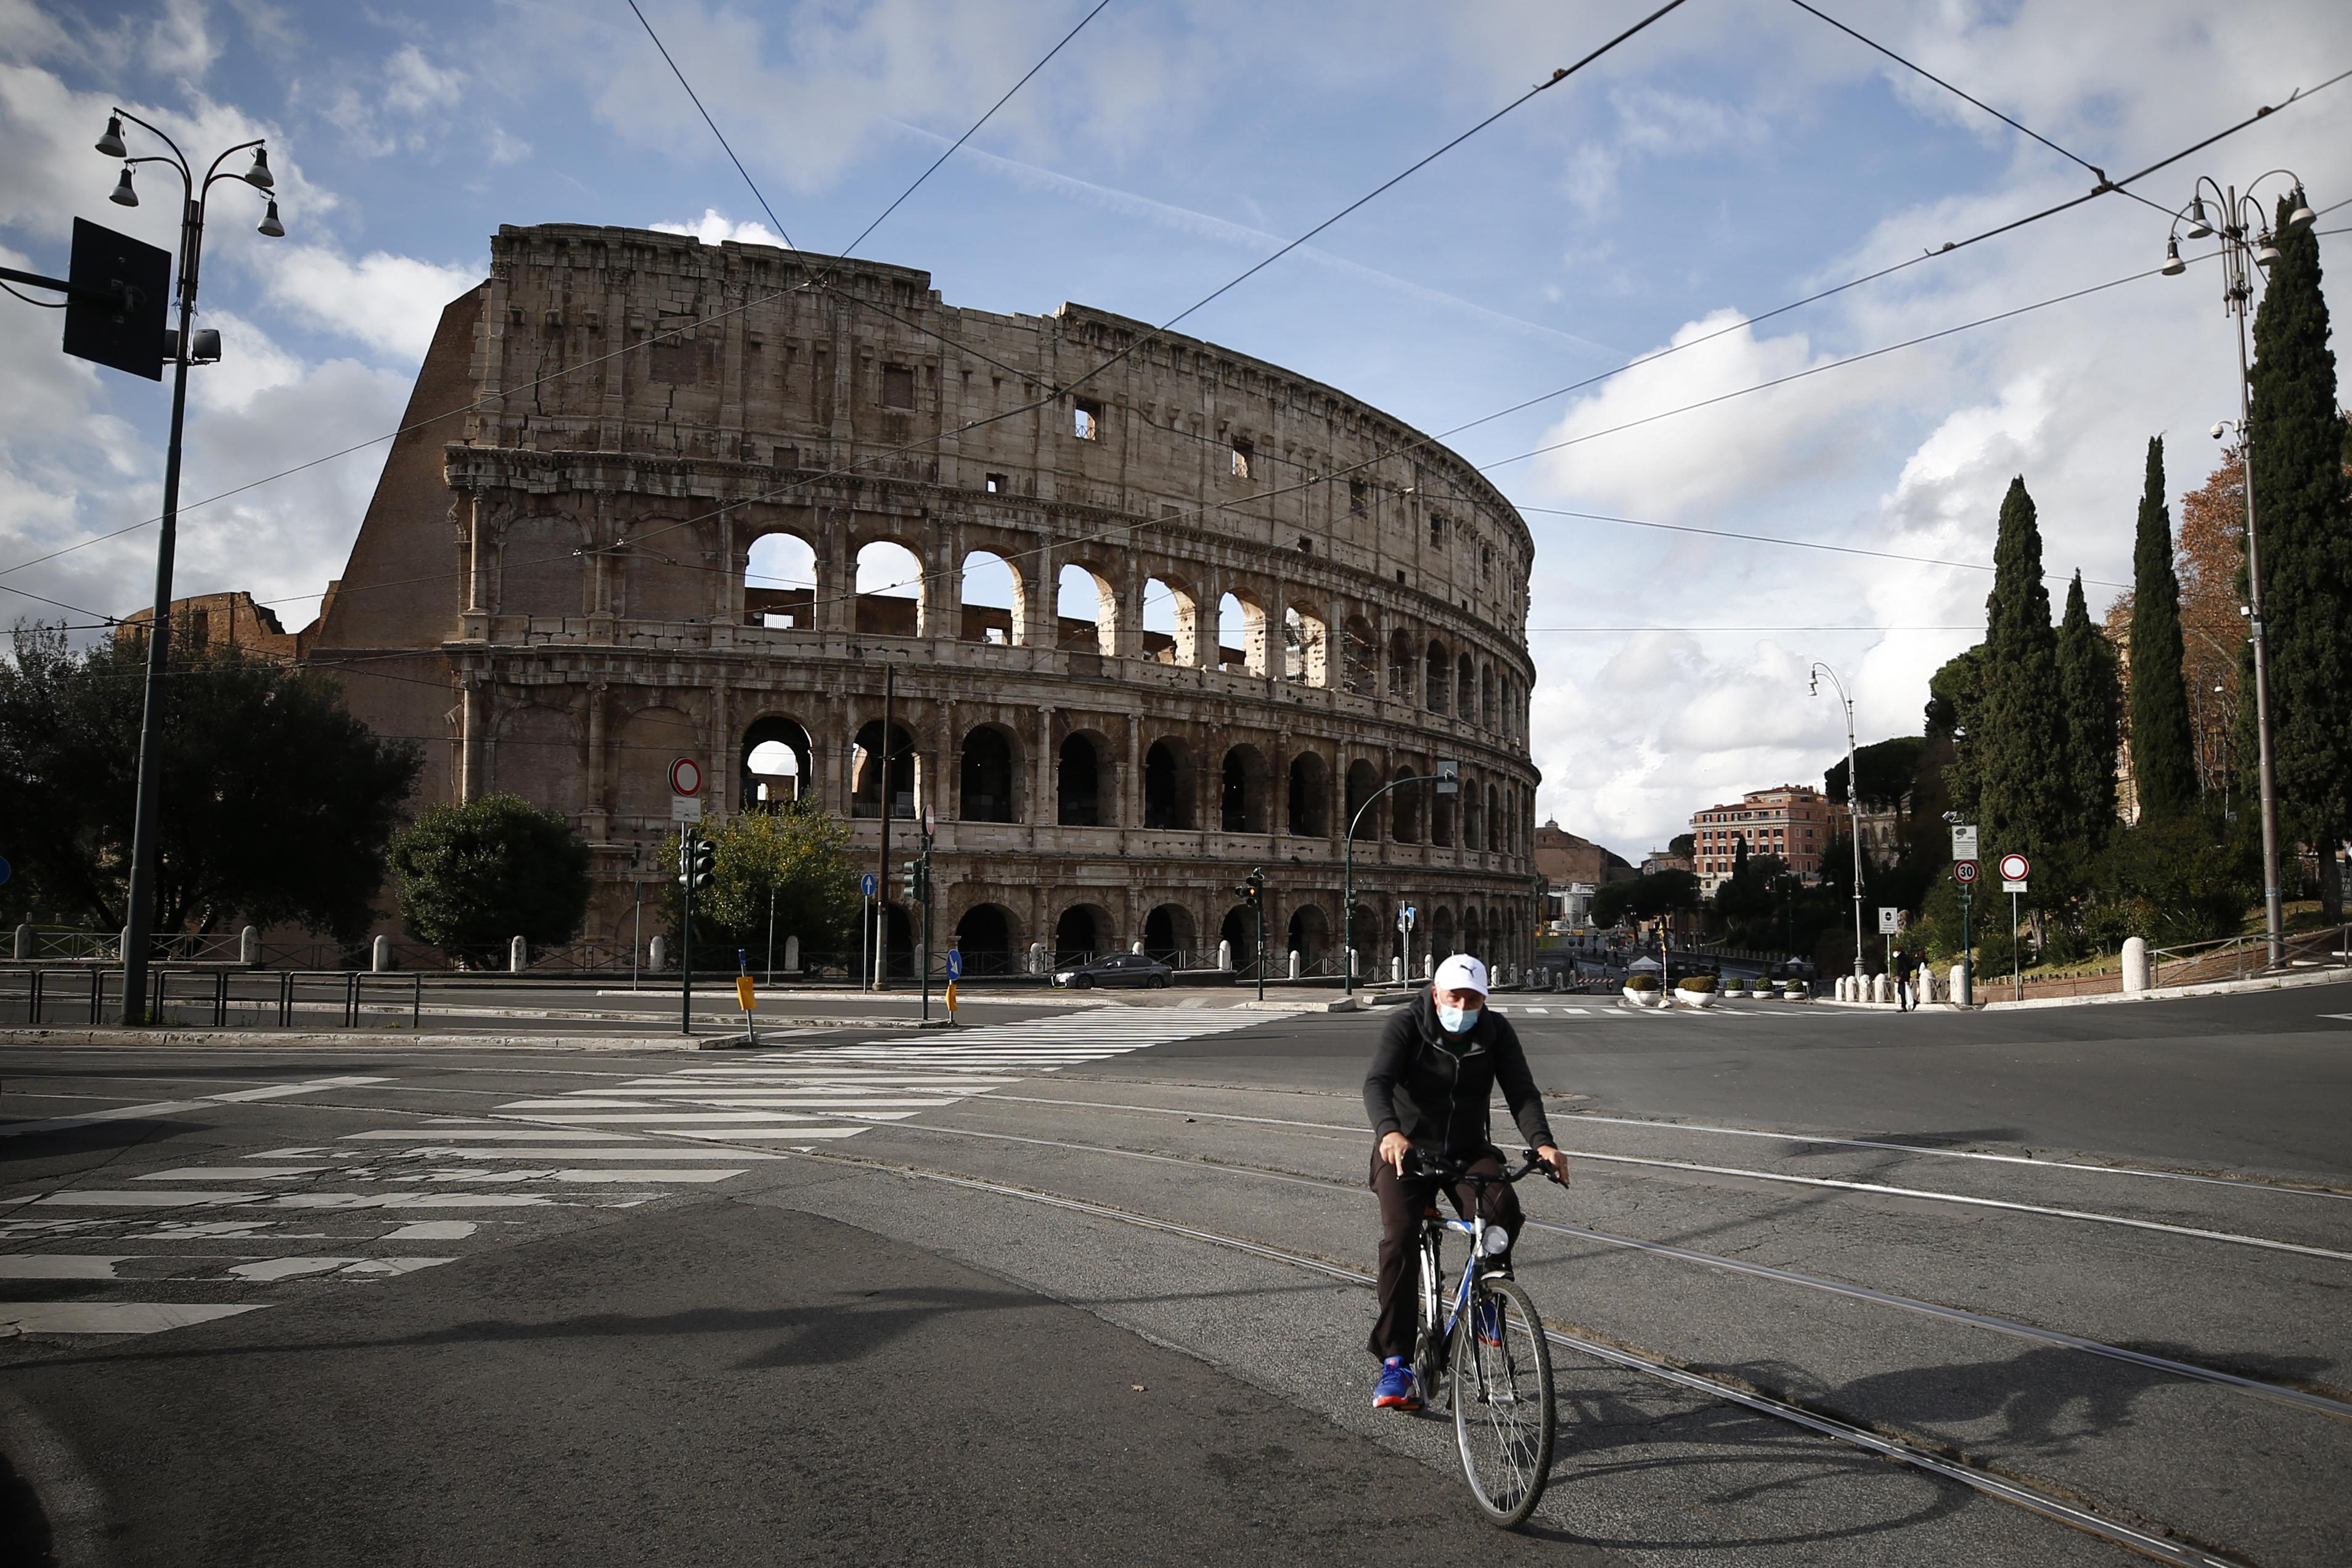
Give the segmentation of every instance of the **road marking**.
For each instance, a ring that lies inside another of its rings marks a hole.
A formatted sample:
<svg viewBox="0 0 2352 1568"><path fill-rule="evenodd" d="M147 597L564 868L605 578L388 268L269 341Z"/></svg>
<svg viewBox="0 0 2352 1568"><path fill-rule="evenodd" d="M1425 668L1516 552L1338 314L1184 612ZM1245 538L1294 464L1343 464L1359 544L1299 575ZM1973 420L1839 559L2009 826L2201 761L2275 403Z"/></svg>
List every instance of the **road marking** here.
<svg viewBox="0 0 2352 1568"><path fill-rule="evenodd" d="M114 1266L132 1259L139 1255L65 1255L14 1254L0 1256L0 1279L89 1279L111 1280L117 1278Z"/></svg>
<svg viewBox="0 0 2352 1568"><path fill-rule="evenodd" d="M239 1279L258 1283L320 1274L331 1274L337 1278L371 1279L393 1278L455 1261L448 1258L380 1258L309 1255L248 1261L233 1265L227 1272Z"/></svg>
<svg viewBox="0 0 2352 1568"><path fill-rule="evenodd" d="M34 1200L33 1206L105 1207L182 1207L252 1202L271 1195L266 1194L205 1191L131 1191L92 1189L75 1189L52 1193Z"/></svg>
<svg viewBox="0 0 2352 1568"><path fill-rule="evenodd" d="M477 1222L458 1221L423 1221L405 1224L386 1234L382 1239L390 1241L456 1240L469 1237L478 1230Z"/></svg>
<svg viewBox="0 0 2352 1568"><path fill-rule="evenodd" d="M698 1161L767 1157L742 1155L731 1151L666 1147L617 1150L607 1148L546 1148L488 1149L473 1147L437 1147L426 1145L406 1152L413 1155L428 1158L511 1161L516 1160Z"/></svg>
<svg viewBox="0 0 2352 1568"><path fill-rule="evenodd" d="M541 1141L635 1142L640 1141L635 1135L624 1133L575 1132L561 1131L537 1131L502 1128L463 1130L434 1125L421 1131L373 1131L342 1134L344 1141L397 1142L413 1143L425 1139L438 1143L465 1139L509 1142Z"/></svg>
<svg viewBox="0 0 2352 1568"><path fill-rule="evenodd" d="M94 1110L68 1117L0 1125L0 1138L61 1131L119 1121L156 1119L225 1104L235 1104L278 1099L331 1089L371 1085L393 1081L389 1078L343 1076L226 1092L184 1100Z"/></svg>
<svg viewBox="0 0 2352 1568"><path fill-rule="evenodd" d="M134 1179L144 1181L223 1181L240 1182L257 1179L277 1179L320 1173L335 1168L328 1165L304 1165L300 1166L216 1167L190 1167L143 1174Z"/></svg>
<svg viewBox="0 0 2352 1568"><path fill-rule="evenodd" d="M233 1304L105 1302L0 1302L0 1328L33 1334L143 1334L175 1329L261 1310L266 1304Z"/></svg>

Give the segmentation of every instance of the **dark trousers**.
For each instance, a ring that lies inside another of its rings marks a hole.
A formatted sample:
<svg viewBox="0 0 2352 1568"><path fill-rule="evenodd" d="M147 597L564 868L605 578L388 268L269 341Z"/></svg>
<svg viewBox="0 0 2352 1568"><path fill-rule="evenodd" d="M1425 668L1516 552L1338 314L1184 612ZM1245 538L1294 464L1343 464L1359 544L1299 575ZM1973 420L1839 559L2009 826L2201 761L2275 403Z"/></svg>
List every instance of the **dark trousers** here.
<svg viewBox="0 0 2352 1568"><path fill-rule="evenodd" d="M1378 1358L1412 1356L1418 1327L1418 1232L1425 1214L1433 1205L1441 1184L1431 1179L1401 1177L1375 1153L1369 1181L1380 1205L1381 1227L1376 1289L1377 1315L1367 1347ZM1523 1214L1514 1188L1499 1183L1476 1188L1465 1181L1455 1184L1451 1194L1457 1215L1470 1218L1473 1205L1483 1201L1483 1218L1517 1237ZM1469 1165L1471 1173L1498 1176L1504 1168L1500 1157L1491 1151ZM1456 1247L1457 1257L1466 1261L1466 1249Z"/></svg>

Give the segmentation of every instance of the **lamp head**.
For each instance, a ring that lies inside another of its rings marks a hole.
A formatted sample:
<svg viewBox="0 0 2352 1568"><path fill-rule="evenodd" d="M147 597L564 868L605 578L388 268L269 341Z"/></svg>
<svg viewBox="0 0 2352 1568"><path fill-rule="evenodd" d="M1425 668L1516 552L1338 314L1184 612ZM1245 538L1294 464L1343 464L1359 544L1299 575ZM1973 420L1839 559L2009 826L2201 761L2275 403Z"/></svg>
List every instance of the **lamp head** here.
<svg viewBox="0 0 2352 1568"><path fill-rule="evenodd" d="M2200 195L2193 197L2189 211L2190 225L2188 230L2188 237L2194 241L2210 237L2214 232L2207 217Z"/></svg>
<svg viewBox="0 0 2352 1568"><path fill-rule="evenodd" d="M2179 252L2177 238L2168 238L2166 258L2160 268L2162 275L2169 277L2181 275L2185 270L2185 264Z"/></svg>
<svg viewBox="0 0 2352 1568"><path fill-rule="evenodd" d="M2298 183L2293 194L2294 207L2286 220L2286 226L2292 229L2301 229L2308 226L2315 221L2315 215L2310 207L2302 185Z"/></svg>
<svg viewBox="0 0 2352 1568"><path fill-rule="evenodd" d="M132 182L132 168L127 163L121 170L117 186L109 198L112 203L128 207L136 207L139 204L139 199Z"/></svg>
<svg viewBox="0 0 2352 1568"><path fill-rule="evenodd" d="M95 144L96 150L105 156L119 159L127 156L127 149L121 134L121 123L119 116L110 115L104 132Z"/></svg>
<svg viewBox="0 0 2352 1568"><path fill-rule="evenodd" d="M256 147L253 163L243 177L248 184L266 192L274 188L274 177L267 163L266 147Z"/></svg>
<svg viewBox="0 0 2352 1568"><path fill-rule="evenodd" d="M265 216L257 226L257 232L268 237L283 237L286 232L281 223L276 201L272 198L268 203Z"/></svg>
<svg viewBox="0 0 2352 1568"><path fill-rule="evenodd" d="M2271 231L2265 228L2258 236L2256 247L2253 253L2253 259L2258 266L2267 268L2278 260L2280 256Z"/></svg>

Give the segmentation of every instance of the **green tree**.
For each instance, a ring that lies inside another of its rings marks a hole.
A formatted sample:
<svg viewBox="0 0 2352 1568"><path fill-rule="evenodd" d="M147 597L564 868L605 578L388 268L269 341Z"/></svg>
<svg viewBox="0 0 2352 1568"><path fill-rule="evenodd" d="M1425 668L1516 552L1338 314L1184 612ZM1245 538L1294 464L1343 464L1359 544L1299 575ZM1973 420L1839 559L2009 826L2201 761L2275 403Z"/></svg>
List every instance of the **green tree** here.
<svg viewBox="0 0 2352 1568"><path fill-rule="evenodd" d="M590 850L566 817L510 795L489 795L469 802L429 806L393 844L390 859L400 882L400 907L404 928L415 938L455 954L502 949L518 934L534 947L566 942L577 936L591 897Z"/></svg>
<svg viewBox="0 0 2352 1568"><path fill-rule="evenodd" d="M413 743L380 740L347 711L334 681L194 637L192 624L173 637L160 739L162 791L154 929L212 932L236 923L297 923L348 942L365 931L383 878L385 847L422 765ZM18 626L13 665L0 661L0 823L6 824L7 855L27 883L26 908L111 931L124 924L146 658L144 637L130 635L76 650L58 627Z"/></svg>
<svg viewBox="0 0 2352 1568"><path fill-rule="evenodd" d="M1941 777L1948 807L1967 821L1979 821L1979 785L1976 763L1979 753L1971 742L1982 700L1986 651L1982 643L1948 660L1930 679L1930 699L1926 709L1927 752L1948 756Z"/></svg>
<svg viewBox="0 0 2352 1568"><path fill-rule="evenodd" d="M1902 736L1860 747L1853 757L1861 777L1860 796L1864 811L1896 809L1915 794L1920 759L1927 742L1921 736ZM1848 762L1842 757L1824 773L1825 795L1831 802L1843 807L1846 802Z"/></svg>
<svg viewBox="0 0 2352 1568"><path fill-rule="evenodd" d="M1595 892L1592 919L1597 926L1610 927L1624 923L1628 918L1651 919L1672 913L1693 911L1699 908L1698 879L1694 873L1668 869L1605 884Z"/></svg>
<svg viewBox="0 0 2352 1568"><path fill-rule="evenodd" d="M2034 505L2021 477L2013 479L2001 506L1995 552L1995 585L1987 602L1988 633L1982 650L1981 681L1964 749L1976 794L1975 807L1988 855L2051 850L2064 842L2074 823L2072 786L2063 762L2068 752L2067 711L2058 679L2057 636L2052 623Z"/></svg>
<svg viewBox="0 0 2352 1568"><path fill-rule="evenodd" d="M2130 627L2129 733L2133 780L2142 822L2178 817L2196 809L2200 796L2185 672L2186 658L2173 535L2167 499L2162 437L2148 440L2144 489L2137 521Z"/></svg>
<svg viewBox="0 0 2352 1568"><path fill-rule="evenodd" d="M1695 833L1685 833L1674 837L1670 841L1668 848L1670 854L1688 858L1695 856L1696 841Z"/></svg>
<svg viewBox="0 0 2352 1568"><path fill-rule="evenodd" d="M856 945L855 924L861 902L847 826L808 803L792 803L773 811L747 811L706 832L716 847L712 888L697 900L697 912L743 946L765 942L772 895L776 942L796 935L809 952L831 952Z"/></svg>
<svg viewBox="0 0 2352 1568"><path fill-rule="evenodd" d="M2083 907L2084 933L2105 948L2116 948L2128 936L2138 935L2159 946L2201 941L2238 932L2249 906L2262 896L2253 840L2244 834L2217 836L2213 820L2193 814L2147 820L2117 835L2093 868L2092 887Z"/></svg>
<svg viewBox="0 0 2352 1568"><path fill-rule="evenodd" d="M2264 590L2275 784L2284 837L2333 850L2352 828L2352 506L2348 506L2343 454L2346 437L2336 397L2336 374L2316 237L2310 229L2288 230L2284 199L2276 215L2279 258L2272 266L2253 330L2251 479ZM2241 732L2252 737L2252 682L2243 682ZM2333 878L2324 878L2328 902L2336 900ZM2252 763L2256 748L2246 742L2239 754Z"/></svg>
<svg viewBox="0 0 2352 1568"><path fill-rule="evenodd" d="M2088 854L2104 845L2116 827L2116 768L2119 697L2118 661L2101 627L2089 617L2079 571L2070 584L2064 617L2058 637L2059 693L2063 703L2066 748L2062 760L2069 843L2077 854Z"/></svg>

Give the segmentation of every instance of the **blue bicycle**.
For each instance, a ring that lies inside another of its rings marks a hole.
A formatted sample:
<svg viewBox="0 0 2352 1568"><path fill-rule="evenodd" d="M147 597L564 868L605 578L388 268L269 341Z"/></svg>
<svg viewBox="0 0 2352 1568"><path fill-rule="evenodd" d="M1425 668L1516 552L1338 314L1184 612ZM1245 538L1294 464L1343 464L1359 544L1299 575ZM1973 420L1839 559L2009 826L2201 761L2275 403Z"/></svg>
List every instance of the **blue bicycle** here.
<svg viewBox="0 0 2352 1568"><path fill-rule="evenodd" d="M1555 1439L1553 1375L1545 1331L1533 1301L1511 1276L1507 1234L1484 1221L1481 1203L1468 1221L1444 1217L1433 1205L1427 1210L1420 1234L1419 1330L1412 1366L1425 1407L1450 1399L1460 1458L1471 1489L1484 1513L1500 1528L1517 1527L1534 1510L1548 1482ZM1541 1168L1529 1150L1521 1167L1494 1176L1470 1173L1460 1163L1418 1155L1411 1174L1474 1186L1514 1183ZM1470 1256L1450 1292L1446 1289L1442 1241L1449 1230L1468 1237Z"/></svg>

